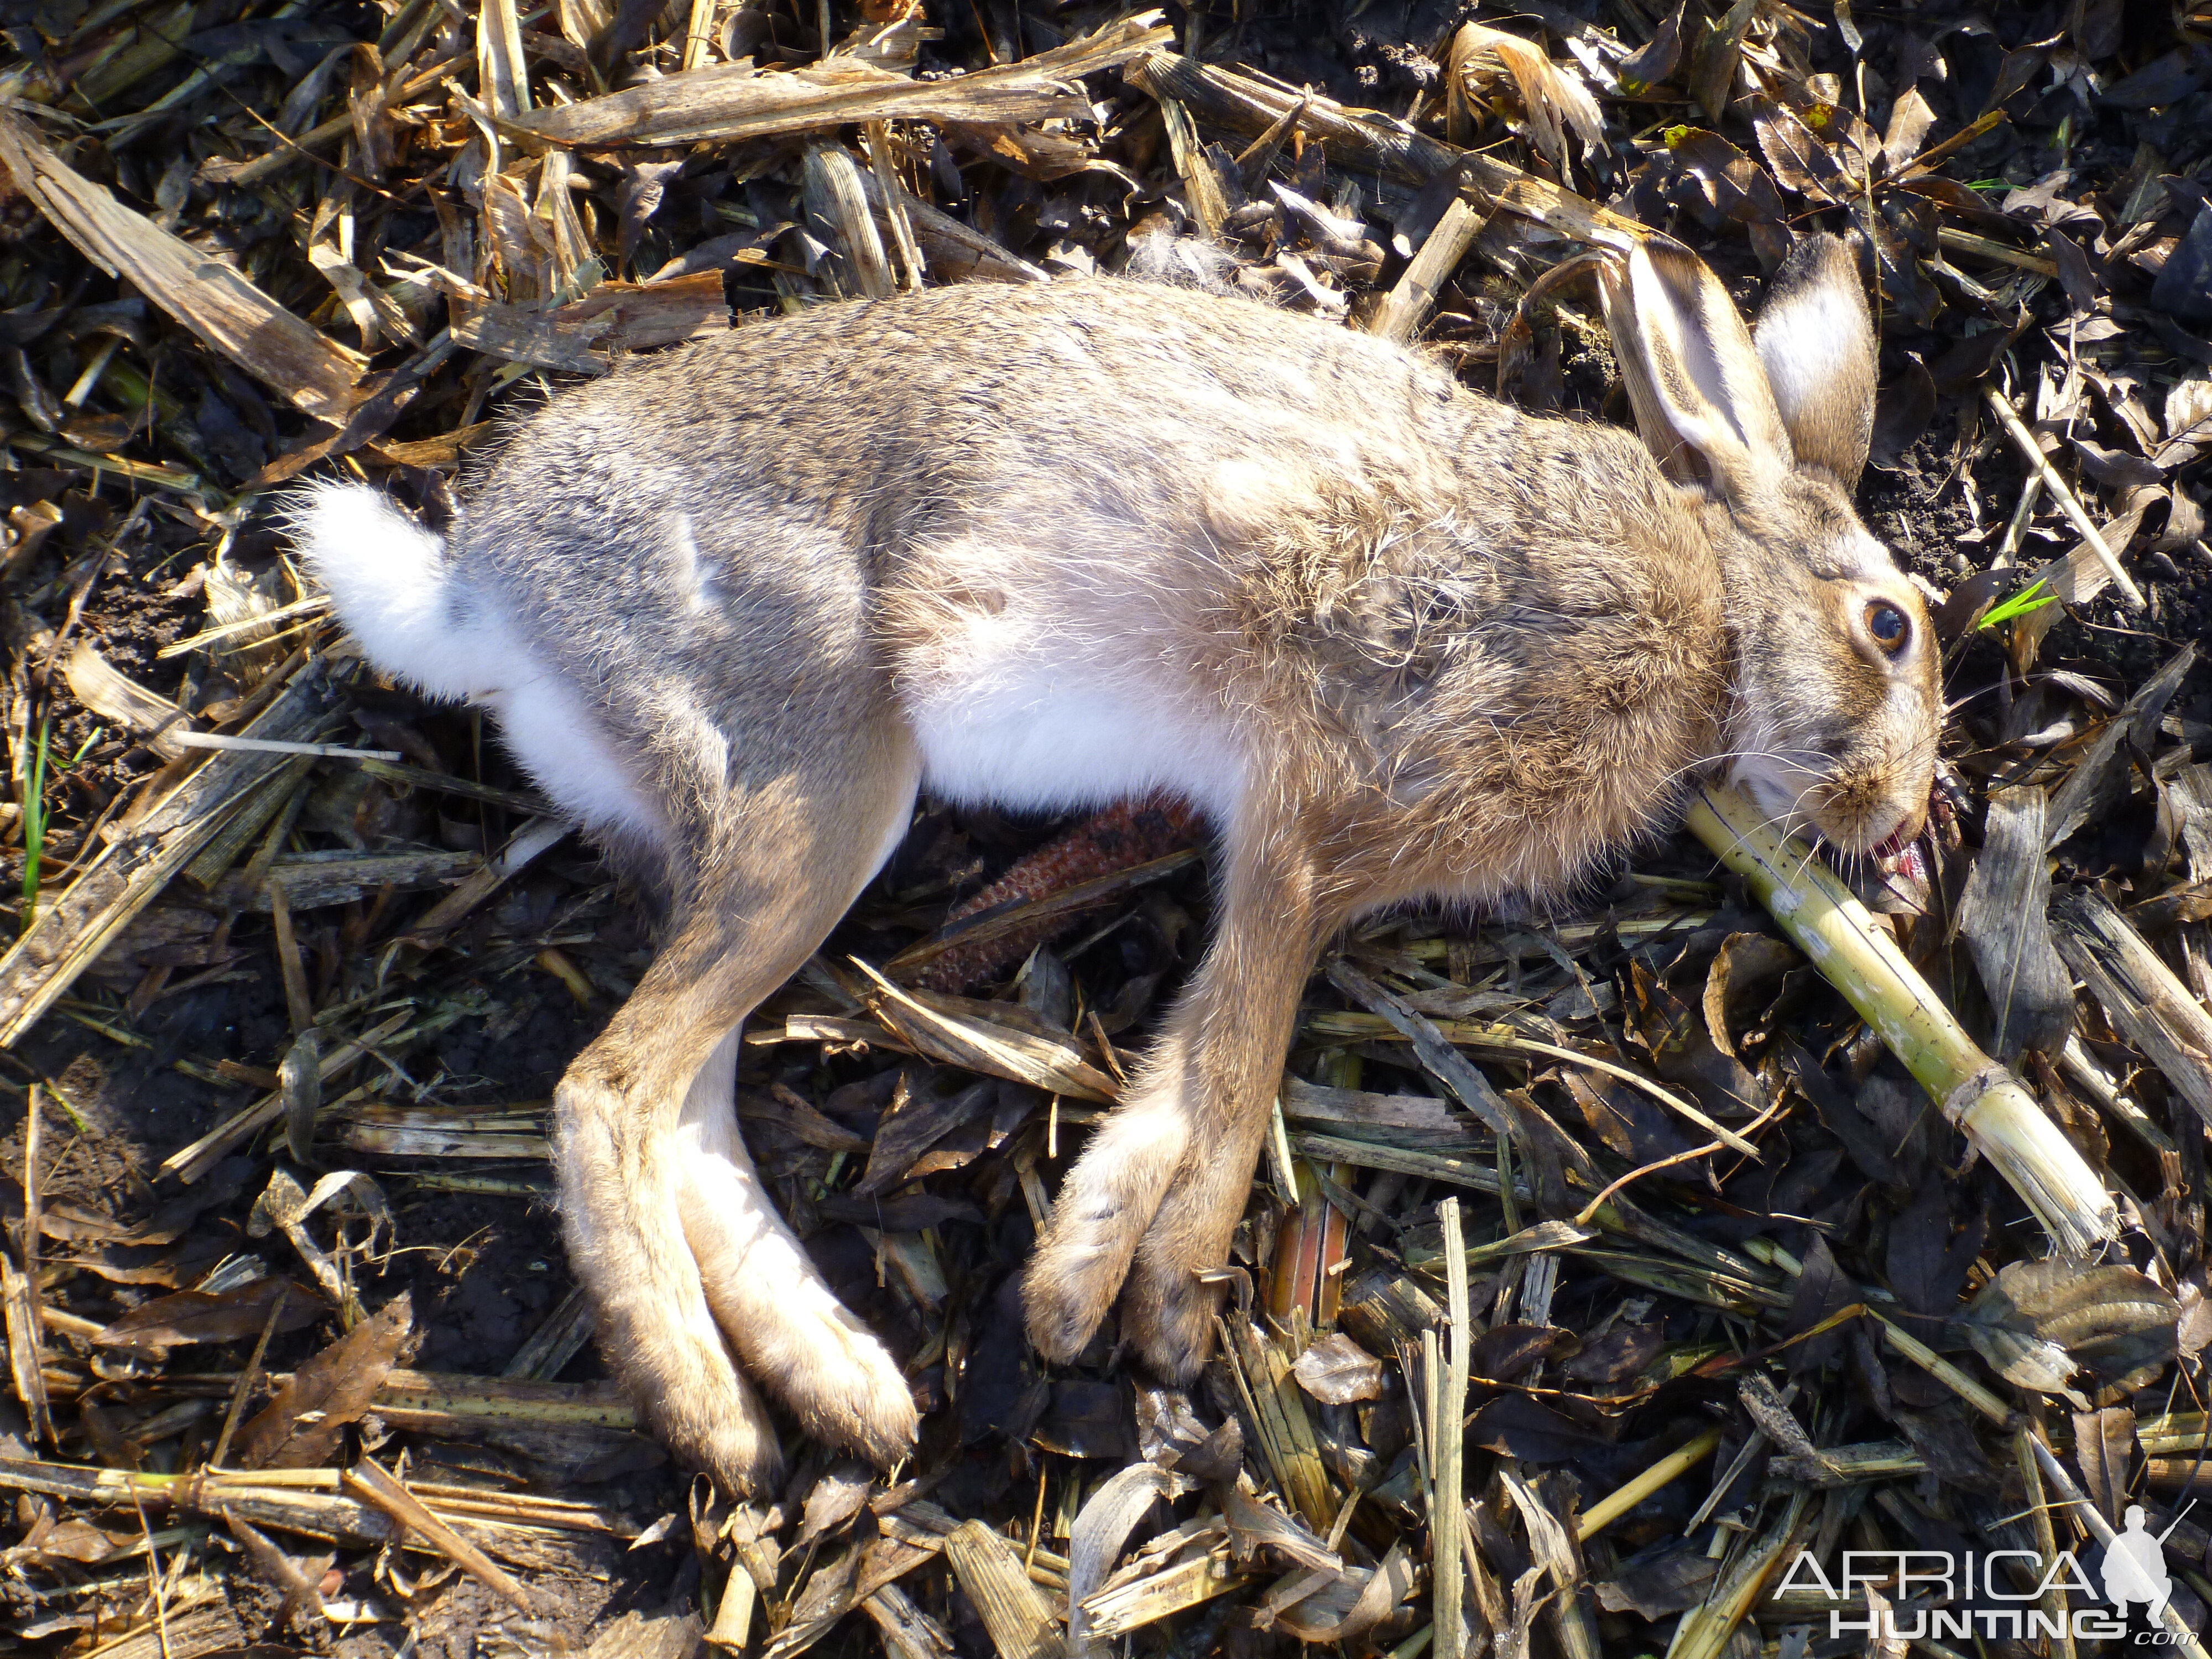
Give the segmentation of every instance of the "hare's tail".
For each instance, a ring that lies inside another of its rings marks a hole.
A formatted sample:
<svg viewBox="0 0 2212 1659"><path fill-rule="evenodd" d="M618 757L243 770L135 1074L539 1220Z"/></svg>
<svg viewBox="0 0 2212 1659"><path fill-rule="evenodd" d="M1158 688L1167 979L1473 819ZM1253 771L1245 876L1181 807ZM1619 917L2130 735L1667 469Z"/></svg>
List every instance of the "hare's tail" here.
<svg viewBox="0 0 2212 1659"><path fill-rule="evenodd" d="M459 697L475 692L483 669L466 644L468 629L455 613L445 540L409 518L385 494L369 486L331 481L309 484L293 499L289 517L294 542L308 569L329 592L340 618L378 669L405 679L432 696Z"/></svg>

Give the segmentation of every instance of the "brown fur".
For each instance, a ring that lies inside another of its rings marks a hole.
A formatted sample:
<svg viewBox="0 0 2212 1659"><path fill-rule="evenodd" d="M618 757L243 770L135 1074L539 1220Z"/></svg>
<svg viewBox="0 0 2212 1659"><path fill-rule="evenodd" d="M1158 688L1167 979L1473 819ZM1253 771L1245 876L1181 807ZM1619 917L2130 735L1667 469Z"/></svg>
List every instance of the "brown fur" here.
<svg viewBox="0 0 2212 1659"><path fill-rule="evenodd" d="M1860 366L1832 383L1871 397L1871 333L1846 258L1817 240L1785 282L1807 320L1751 337L1709 272L1663 250L1630 260L1610 304L1648 441L1705 483L1672 479L1626 431L1526 416L1467 392L1418 354L1243 302L1125 283L963 288L757 325L563 396L532 419L470 489L430 606L381 614L362 526L386 509L334 495L302 514L307 552L373 655L434 690L491 700L547 787L666 878L675 933L635 993L556 1093L558 1164L572 1255L600 1314L602 1342L671 1445L734 1486L768 1480L778 1451L745 1370L789 1401L809 1431L886 1461L913 1442L915 1413L895 1365L825 1291L759 1191L727 1110L737 1028L827 934L896 836L923 771L963 797L1067 807L1166 783L1206 805L1223 838L1216 933L1142 1068L1062 1185L1025 1288L1030 1332L1048 1358L1071 1358L1121 1298L1123 1334L1158 1372L1186 1380L1205 1358L1218 1291L1200 1276L1226 1258L1312 962L1328 936L1360 911L1429 895L1485 902L1561 893L1607 853L1660 826L1698 769L1733 768L1769 805L1856 853L1919 827L1938 717L1935 653L1920 602L1854 518L1844 484L1863 457L1864 411L1775 400L1762 366L1819 349ZM612 770L587 788L519 712L535 684L559 686ZM1881 650L1864 623L1877 602L1910 620L1909 648ZM520 679L471 666L483 641L516 651ZM1798 466L1789 445L1802 430L1820 460Z"/></svg>

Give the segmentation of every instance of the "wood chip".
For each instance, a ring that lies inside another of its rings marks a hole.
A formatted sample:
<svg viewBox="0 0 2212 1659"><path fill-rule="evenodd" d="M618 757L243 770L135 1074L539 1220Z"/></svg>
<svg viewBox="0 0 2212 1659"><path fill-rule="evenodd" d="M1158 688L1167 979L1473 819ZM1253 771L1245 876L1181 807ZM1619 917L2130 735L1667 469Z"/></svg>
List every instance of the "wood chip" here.
<svg viewBox="0 0 2212 1659"><path fill-rule="evenodd" d="M962 1587L981 1616L1000 1659L1060 1659L1067 1650L1048 1602L1030 1579L1018 1554L1004 1537L981 1522L969 1519L945 1537L944 1552Z"/></svg>

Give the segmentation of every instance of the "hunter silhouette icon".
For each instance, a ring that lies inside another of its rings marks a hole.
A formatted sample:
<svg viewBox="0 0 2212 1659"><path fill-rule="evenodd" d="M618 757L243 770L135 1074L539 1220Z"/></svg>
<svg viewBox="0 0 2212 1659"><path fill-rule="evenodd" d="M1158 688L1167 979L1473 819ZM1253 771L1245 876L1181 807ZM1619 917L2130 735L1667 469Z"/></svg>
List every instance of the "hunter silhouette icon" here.
<svg viewBox="0 0 2212 1659"><path fill-rule="evenodd" d="M2124 1615L2132 1603L2145 1603L2148 1617L2156 1622L2172 1594L2171 1582L2163 1561L2162 1540L2147 1533L2144 1510L2133 1504L2124 1511L2124 1529L2112 1539L2101 1569L2106 1595Z"/></svg>

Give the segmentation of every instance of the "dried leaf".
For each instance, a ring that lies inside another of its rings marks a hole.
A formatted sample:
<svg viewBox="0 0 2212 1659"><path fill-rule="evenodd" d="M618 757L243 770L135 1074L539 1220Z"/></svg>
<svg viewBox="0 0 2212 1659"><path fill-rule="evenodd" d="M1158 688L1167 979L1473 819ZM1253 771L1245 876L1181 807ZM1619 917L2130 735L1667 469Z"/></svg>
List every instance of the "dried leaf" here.
<svg viewBox="0 0 2212 1659"><path fill-rule="evenodd" d="M257 1338L267 1324L270 1310L281 1289L286 1305L276 1323L279 1334L302 1328L316 1322L327 1311L313 1291L276 1277L264 1277L222 1294L185 1290L149 1300L110 1322L96 1340L100 1346L143 1351L157 1356L173 1346L201 1342L225 1342Z"/></svg>
<svg viewBox="0 0 2212 1659"><path fill-rule="evenodd" d="M1334 1333L1311 1342L1291 1367L1292 1375L1310 1395L1324 1404L1339 1405L1380 1398L1384 1386L1382 1364L1342 1333Z"/></svg>
<svg viewBox="0 0 2212 1659"><path fill-rule="evenodd" d="M666 146L792 134L871 120L899 118L994 126L1060 118L1090 118L1090 106L1077 83L1080 76L1118 66L1172 40L1153 12L1122 19L1096 33L1027 58L942 80L917 81L843 57L795 70L763 73L747 64L715 65L660 77L629 89L518 117L507 125L528 138L568 148L601 149L618 145Z"/></svg>
<svg viewBox="0 0 2212 1659"><path fill-rule="evenodd" d="M1091 1616L1084 1603L1103 1585L1118 1558L1129 1533L1155 1501L1183 1490L1188 1485L1180 1477L1150 1463L1130 1464L1102 1483L1085 1502L1075 1520L1069 1541L1068 1599L1070 1612L1067 1641L1068 1659L1089 1659L1094 1650L1089 1632Z"/></svg>
<svg viewBox="0 0 2212 1659"><path fill-rule="evenodd" d="M404 1291L371 1317L301 1366L255 1417L240 1429L233 1447L233 1461L241 1468L312 1468L328 1463L344 1428L358 1420L369 1408L413 1332L410 1297Z"/></svg>
<svg viewBox="0 0 2212 1659"><path fill-rule="evenodd" d="M865 1505L874 1484L874 1472L864 1464L849 1459L840 1462L823 1474L806 1497L796 1547L805 1547L846 1525Z"/></svg>
<svg viewBox="0 0 2212 1659"><path fill-rule="evenodd" d="M1478 23L1466 23L1455 33L1448 52L1446 70L1457 93L1483 59L1494 58L1510 73L1528 116L1535 146L1565 177L1568 165L1564 128L1571 125L1587 149L1602 145L1602 118L1595 100L1582 84L1575 68L1554 63L1540 47L1516 35Z"/></svg>
<svg viewBox="0 0 2212 1659"><path fill-rule="evenodd" d="M1602 1443L1601 1437L1553 1410L1524 1396L1509 1395L1490 1401L1476 1413L1466 1429L1466 1444L1531 1462L1564 1462L1584 1456Z"/></svg>
<svg viewBox="0 0 2212 1659"><path fill-rule="evenodd" d="M1992 792L1987 807L1984 845L1975 856L1959 906L1958 927L1968 944L1995 1017L1988 1047L1994 1058L2009 1066L2027 1048L2050 1053L2063 1042L2075 1019L2072 981L2053 944L2048 918L2051 874L2045 855L2047 799L2039 787L2027 786Z"/></svg>
<svg viewBox="0 0 2212 1659"><path fill-rule="evenodd" d="M2074 1413L2075 1460L2081 1473L2083 1488L2110 1523L2118 1528L2129 1498L2130 1468L2136 1445L2136 1417L2131 1408L2119 1407L2088 1413Z"/></svg>
<svg viewBox="0 0 2212 1659"><path fill-rule="evenodd" d="M1402 1540L1394 1541L1382 1562L1375 1568L1346 1567L1338 1581L1346 1589L1357 1592L1340 1616L1328 1603L1335 1599L1324 1591L1291 1604L1277 1613L1275 1623L1302 1643L1317 1644L1349 1643L1365 1634L1407 1600L1419 1584L1420 1571L1407 1556Z"/></svg>
<svg viewBox="0 0 2212 1659"><path fill-rule="evenodd" d="M1969 1336L1984 1353L1985 1332L2003 1332L2052 1345L2118 1393L2130 1392L2150 1381L2173 1352L2179 1307L2175 1297L2140 1271L2124 1263L2099 1267L2063 1256L2045 1261L2010 1262L1973 1300L1966 1322ZM2038 1361L1999 1340L1991 1363L2013 1379L2014 1364L2031 1370Z"/></svg>

